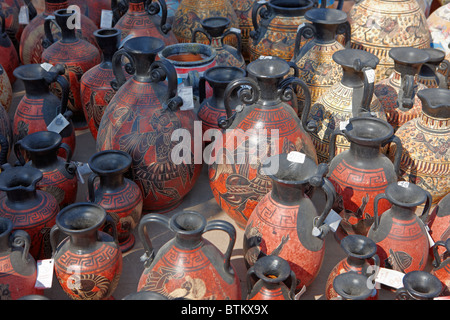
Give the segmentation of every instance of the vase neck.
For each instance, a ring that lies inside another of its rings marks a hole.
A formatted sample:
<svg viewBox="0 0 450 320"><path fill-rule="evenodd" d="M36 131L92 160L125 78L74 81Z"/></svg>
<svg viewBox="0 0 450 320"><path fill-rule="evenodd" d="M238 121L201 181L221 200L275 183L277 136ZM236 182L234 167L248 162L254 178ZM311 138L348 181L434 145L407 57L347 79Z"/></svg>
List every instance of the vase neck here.
<svg viewBox="0 0 450 320"><path fill-rule="evenodd" d="M293 184L292 185L279 182L280 181L272 180L272 188L271 195L274 200L284 205L292 205L296 203L305 196L304 191L305 193L305 185Z"/></svg>
<svg viewBox="0 0 450 320"><path fill-rule="evenodd" d="M57 157L59 145L55 147L55 148L49 151L43 152L38 151L36 152L28 152L32 163L35 168L40 169L46 168L52 166L56 163L58 162L58 155Z"/></svg>
<svg viewBox="0 0 450 320"><path fill-rule="evenodd" d="M129 2L128 13L132 14L135 13L141 13L145 12L145 1L141 0L132 0Z"/></svg>
<svg viewBox="0 0 450 320"><path fill-rule="evenodd" d="M4 252L5 252L9 251L11 247L10 244L10 233L8 232L3 233L5 234L0 235L0 254Z"/></svg>
<svg viewBox="0 0 450 320"><path fill-rule="evenodd" d="M362 158L365 159L373 159L378 157L381 153L380 149L381 145L370 146L362 145L355 142L351 142L350 145L349 151L351 155L358 159Z"/></svg>
<svg viewBox="0 0 450 320"><path fill-rule="evenodd" d="M41 78L42 79L32 80L26 80L22 79L25 89L26 95L29 97L39 97L44 95L50 92L49 87L45 80Z"/></svg>
<svg viewBox="0 0 450 320"><path fill-rule="evenodd" d="M391 209L394 212L395 218L402 220L409 220L410 218L415 216L415 211L416 207L405 207L400 205L392 204Z"/></svg>
<svg viewBox="0 0 450 320"><path fill-rule="evenodd" d="M113 191L122 186L123 186L125 179L123 174L121 173L112 173L114 174L100 175L100 179L99 190L103 191L104 192Z"/></svg>
<svg viewBox="0 0 450 320"><path fill-rule="evenodd" d="M336 24L326 24L314 22L312 23L315 27L316 31L316 41L322 43L330 43L336 41L336 36L338 25Z"/></svg>
<svg viewBox="0 0 450 320"><path fill-rule="evenodd" d="M349 256L348 254L347 260L346 258L348 265L349 265L356 268L360 268L365 264L366 260L364 259L359 258L354 256L350 254Z"/></svg>
<svg viewBox="0 0 450 320"><path fill-rule="evenodd" d="M29 191L23 190L14 190L10 191L6 191L7 198L8 202L12 203L13 204L21 204L28 201L33 201L37 199L38 195L36 190Z"/></svg>
<svg viewBox="0 0 450 320"><path fill-rule="evenodd" d="M260 92L260 99L267 102L277 102L281 101L280 98L278 90L279 85L282 79L280 78L256 78L257 82L259 86Z"/></svg>
<svg viewBox="0 0 450 320"><path fill-rule="evenodd" d="M91 230L81 233L71 233L70 236L70 242L73 247L73 249L81 249L88 248L98 240L98 230L94 229L95 230Z"/></svg>
<svg viewBox="0 0 450 320"><path fill-rule="evenodd" d="M352 88L358 88L363 86L364 84L364 76L363 72L357 71L352 68L343 66L343 75L341 79L341 83L345 86Z"/></svg>

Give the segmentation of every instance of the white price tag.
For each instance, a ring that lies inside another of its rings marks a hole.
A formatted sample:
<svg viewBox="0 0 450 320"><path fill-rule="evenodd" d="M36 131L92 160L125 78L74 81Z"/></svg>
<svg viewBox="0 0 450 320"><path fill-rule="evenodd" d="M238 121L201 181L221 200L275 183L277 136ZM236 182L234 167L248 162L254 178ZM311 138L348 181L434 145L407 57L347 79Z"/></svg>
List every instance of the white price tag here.
<svg viewBox="0 0 450 320"><path fill-rule="evenodd" d="M349 124L349 120L341 122L340 123L339 128L340 126L340 130L345 130L346 126Z"/></svg>
<svg viewBox="0 0 450 320"><path fill-rule="evenodd" d="M293 299L297 300L300 300L300 298L306 291L306 286L303 286L300 291L296 294L295 293L295 298Z"/></svg>
<svg viewBox="0 0 450 320"><path fill-rule="evenodd" d="M113 19L113 14L112 10L102 10L101 15L101 19L100 28L110 28L112 27Z"/></svg>
<svg viewBox="0 0 450 320"><path fill-rule="evenodd" d="M76 171L77 173L78 180L83 184L85 183L84 178L83 176L88 174L92 173L92 171L88 163L78 162L73 161L72 163L76 165L77 169Z"/></svg>
<svg viewBox="0 0 450 320"><path fill-rule="evenodd" d="M297 32L306 25L304 24L306 23L303 23L299 25L297 29Z"/></svg>
<svg viewBox="0 0 450 320"><path fill-rule="evenodd" d="M69 124L69 122L62 114L58 114L48 126L46 130L58 133L62 132Z"/></svg>
<svg viewBox="0 0 450 320"><path fill-rule="evenodd" d="M268 2L267 0L260 0L256 3L260 4L264 4Z"/></svg>
<svg viewBox="0 0 450 320"><path fill-rule="evenodd" d="M395 270L384 268L379 268L379 270L375 279L376 282L386 285L393 288L398 289L403 287L403 283L402 281L405 274L401 272Z"/></svg>
<svg viewBox="0 0 450 320"><path fill-rule="evenodd" d="M54 266L54 260L52 259L45 259L43 260L38 260L37 263L37 276L35 284L35 288L42 289L48 289L52 287L53 274Z"/></svg>
<svg viewBox="0 0 450 320"><path fill-rule="evenodd" d="M300 163L304 163L306 155L303 153L295 151L291 151L287 156L287 160L291 162Z"/></svg>
<svg viewBox="0 0 450 320"><path fill-rule="evenodd" d="M429 246L430 248L434 246L435 244L434 240L431 236L429 232L430 230L430 229L428 225L424 225L424 227L425 227L429 242Z"/></svg>
<svg viewBox="0 0 450 320"><path fill-rule="evenodd" d="M337 229L342 219L342 218L339 214L332 209L331 210L324 221L324 223L328 225L334 233Z"/></svg>
<svg viewBox="0 0 450 320"><path fill-rule="evenodd" d="M405 181L399 181L397 184L402 187L404 188L408 188L409 186L409 182Z"/></svg>
<svg viewBox="0 0 450 320"><path fill-rule="evenodd" d="M231 29L230 27L230 31L240 34L241 34L241 30L237 28L232 27Z"/></svg>
<svg viewBox="0 0 450 320"><path fill-rule="evenodd" d="M375 77L375 71L372 69L368 69L370 70L366 70L365 73L367 77L369 84L374 83Z"/></svg>
<svg viewBox="0 0 450 320"><path fill-rule="evenodd" d="M273 57L271 56L260 56L259 59L263 59L261 60L268 59L273 59Z"/></svg>
<svg viewBox="0 0 450 320"><path fill-rule="evenodd" d="M40 66L46 71L49 72L50 70L53 66L52 64L48 63L44 62L46 63L42 63Z"/></svg>
<svg viewBox="0 0 450 320"><path fill-rule="evenodd" d="M181 111L192 110L194 109L193 89L193 87L192 86L188 86L180 85L178 88L178 96L182 98L183 102L183 104L181 108L180 109Z"/></svg>
<svg viewBox="0 0 450 320"><path fill-rule="evenodd" d="M29 10L27 6L21 6L19 13L18 20L19 20L19 24L25 25L29 24Z"/></svg>

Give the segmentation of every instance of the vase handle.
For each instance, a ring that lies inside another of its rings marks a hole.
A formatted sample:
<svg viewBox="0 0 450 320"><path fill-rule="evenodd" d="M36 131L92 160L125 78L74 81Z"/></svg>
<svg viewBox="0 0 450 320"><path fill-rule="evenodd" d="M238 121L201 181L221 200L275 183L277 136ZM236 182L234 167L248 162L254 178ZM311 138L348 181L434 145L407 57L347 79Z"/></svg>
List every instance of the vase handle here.
<svg viewBox="0 0 450 320"><path fill-rule="evenodd" d="M115 25L126 12L128 8L128 3L127 5L126 0L111 0L111 9L113 13L113 25Z"/></svg>
<svg viewBox="0 0 450 320"><path fill-rule="evenodd" d="M208 40L209 41L209 45L211 45L212 41L212 39L210 35L202 28L196 28L196 29L192 31L191 43L197 43L197 34L200 33L204 35Z"/></svg>
<svg viewBox="0 0 450 320"><path fill-rule="evenodd" d="M234 120L237 111L233 112L231 105L231 97L233 93L236 89L239 89L238 94L238 98L243 104L248 105L255 103L259 99L260 95L260 90L258 85L255 80L245 77L246 78L236 79L230 82L227 86L224 93L224 104L226 112L226 117L219 117L218 124L219 128L225 129L229 128Z"/></svg>
<svg viewBox="0 0 450 320"><path fill-rule="evenodd" d="M347 21L338 26L336 34L343 34L344 36L344 42L343 44L346 49L350 49L351 43L351 26L349 22Z"/></svg>
<svg viewBox="0 0 450 320"><path fill-rule="evenodd" d="M403 108L410 109L413 107L415 95L415 89L414 91L415 81L414 76L410 75L406 75L402 77L401 82L401 87L398 94L398 98L397 101L398 107Z"/></svg>
<svg viewBox="0 0 450 320"><path fill-rule="evenodd" d="M423 210L421 215L419 217L422 222L426 225L429 217L430 212L432 205L432 196L430 192L424 189L421 189L425 192L426 196L426 202Z"/></svg>
<svg viewBox="0 0 450 320"><path fill-rule="evenodd" d="M140 258L144 263L144 267L146 268L150 266L155 256L154 247L153 249L152 243L146 229L149 223L156 222L166 227L166 228L170 229L169 224L169 218L160 214L147 214L141 218L141 220L138 226L138 234L143 245L145 252L144 256Z"/></svg>
<svg viewBox="0 0 450 320"><path fill-rule="evenodd" d="M159 4L159 5L151 0L147 0L146 3L147 7L147 11L150 15L154 15L158 13L159 13L160 9L162 11L160 23L160 28L163 33L166 34L172 29L172 26L168 23L167 22L167 18L168 14L166 2L163 0L157 0ZM147 3L150 1L151 3L148 7Z"/></svg>
<svg viewBox="0 0 450 320"><path fill-rule="evenodd" d="M52 252L52 256L53 258L55 254L58 246L59 245L57 241L59 236L61 232L60 228L56 224L51 228L50 233L50 241Z"/></svg>
<svg viewBox="0 0 450 320"><path fill-rule="evenodd" d="M270 12L271 11L267 0L257 1L253 4L251 15L251 19L253 28L249 35L253 40L254 44L258 43L261 39L263 35L266 28L267 20L269 20ZM262 20L262 26L259 25L257 16L258 12ZM261 9L264 5L267 8Z"/></svg>
<svg viewBox="0 0 450 320"><path fill-rule="evenodd" d="M124 49L119 49L113 56L112 63L112 67L115 79L111 81L111 86L113 90L118 91L121 86L127 81L122 66L122 56L125 56L130 62L125 66L125 70L130 74L135 70L135 61L133 57Z"/></svg>
<svg viewBox="0 0 450 320"><path fill-rule="evenodd" d="M9 150L9 143L7 139L4 135L0 134L0 148L1 146L0 155L0 165L2 165L6 163L7 161Z"/></svg>
<svg viewBox="0 0 450 320"><path fill-rule="evenodd" d="M159 82L163 81L167 79L168 86L168 90L163 107L170 110L175 111L183 105L183 100L178 95L178 84L177 73L175 67L171 63L166 60L160 60L152 63L150 69L151 77L153 82Z"/></svg>
<svg viewBox="0 0 450 320"><path fill-rule="evenodd" d="M92 172L89 176L88 181L88 198L90 202L95 203L95 190L94 186L95 180L99 177L97 173Z"/></svg>
<svg viewBox="0 0 450 320"><path fill-rule="evenodd" d="M232 224L226 221L220 220L215 220L207 223L203 233L214 230L220 230L225 232L229 235L230 239L228 246L224 255L224 261L225 265L224 270L233 277L234 273L231 263L231 257L232 251L234 247L236 239L236 231Z"/></svg>
<svg viewBox="0 0 450 320"><path fill-rule="evenodd" d="M45 36L42 41L42 45L45 50L55 42L55 40L52 33L51 24L54 24L59 30L60 28L56 21L54 17L47 16L45 19L44 24L44 30Z"/></svg>
<svg viewBox="0 0 450 320"><path fill-rule="evenodd" d="M400 175L400 171L401 157L403 152L403 148L401 140L397 136L393 135L381 145L384 146L389 143L393 143L397 146L396 147L393 164L394 164L394 170L398 177Z"/></svg>
<svg viewBox="0 0 450 320"><path fill-rule="evenodd" d="M332 159L335 157L336 153L336 139L338 135L341 135L347 139L347 137L344 130L336 129L332 134L330 138L329 147L329 163L331 163Z"/></svg>
<svg viewBox="0 0 450 320"><path fill-rule="evenodd" d="M65 76L66 68L63 64L57 64L53 66L52 65L51 69L44 74L44 79L48 86L56 82L60 86L62 95L61 98L61 105L56 107L56 112L55 116L62 113L68 120L72 115L65 115L66 111L67 111L70 93L70 86L69 82Z"/></svg>
<svg viewBox="0 0 450 320"><path fill-rule="evenodd" d="M448 253L447 247L450 247L450 245L447 245L447 241L448 243L450 238L445 241L445 242L441 240L435 242L434 246L433 247L433 255L434 259L432 263L433 267L435 268L439 268L441 265L441 257L438 250L439 245L440 246L445 247Z"/></svg>
<svg viewBox="0 0 450 320"><path fill-rule="evenodd" d="M374 200L374 216L373 231L375 231L378 229L379 225L380 221L379 223L380 218L378 212L378 204L381 199L385 199L385 200L389 201L385 194L386 193L377 194Z"/></svg>
<svg viewBox="0 0 450 320"><path fill-rule="evenodd" d="M198 85L199 89L199 103L201 104L206 98L206 80L204 76L201 76L199 79Z"/></svg>
<svg viewBox="0 0 450 320"><path fill-rule="evenodd" d="M29 20L30 22L33 18L37 16L37 11L32 2L30 1L32 0L24 0L24 4L28 7L29 16Z"/></svg>
<svg viewBox="0 0 450 320"><path fill-rule="evenodd" d="M22 261L26 263L29 262L29 250L31 246L31 240L30 236L26 231L22 230L16 230L10 236L12 247L21 248L23 248L22 257Z"/></svg>
<svg viewBox="0 0 450 320"><path fill-rule="evenodd" d="M228 36L232 35L236 37L237 41L236 49L237 49L239 53L242 52L242 38L240 33L232 30L228 30L222 35L221 39L222 45L224 40L227 36Z"/></svg>
<svg viewBox="0 0 450 320"><path fill-rule="evenodd" d="M317 37L317 31L313 24L309 23L303 23L302 27L298 29L295 40L294 49L293 59L291 60L295 60L299 58L300 51L301 47L301 41L302 39L309 40Z"/></svg>
<svg viewBox="0 0 450 320"><path fill-rule="evenodd" d="M436 75L439 80L439 88L446 89L448 89L448 85L449 85L448 81L450 73L450 62L447 60L443 60L438 67L438 70L441 70L442 73L438 72L436 72Z"/></svg>

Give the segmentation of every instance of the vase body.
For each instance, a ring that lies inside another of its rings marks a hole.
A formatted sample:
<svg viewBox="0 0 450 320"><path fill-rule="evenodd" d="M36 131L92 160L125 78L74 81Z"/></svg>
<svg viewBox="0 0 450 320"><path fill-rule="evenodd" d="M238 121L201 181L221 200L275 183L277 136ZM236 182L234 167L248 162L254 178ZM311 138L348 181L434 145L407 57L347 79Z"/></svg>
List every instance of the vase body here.
<svg viewBox="0 0 450 320"><path fill-rule="evenodd" d="M36 263L34 259L29 253L30 237L25 231L19 230L13 231L13 225L10 220L2 217L0 220L0 264L1 268L0 285L2 289L1 300L15 300L28 295L39 294L41 290L35 289L37 274Z"/></svg>
<svg viewBox="0 0 450 320"><path fill-rule="evenodd" d="M430 235L434 242L443 241L445 242L450 236L450 196L449 194L442 198L439 202L434 208L431 213L429 220L427 223L429 230ZM442 256L445 251L445 248L438 247L438 251Z"/></svg>
<svg viewBox="0 0 450 320"><path fill-rule="evenodd" d="M98 0L94 1L84 0L69 0L69 5L76 5L80 7L81 13L91 20L99 29L102 21L101 20L102 10L111 10L111 0Z"/></svg>
<svg viewBox="0 0 450 320"><path fill-rule="evenodd" d="M395 300L432 300L440 295L443 289L442 285L437 277L428 272L422 271L412 271L404 275L402 280L403 284L403 287L397 290L396 293Z"/></svg>
<svg viewBox="0 0 450 320"><path fill-rule="evenodd" d="M134 37L148 36L157 38L162 40L166 46L177 43L177 39L169 24L166 23L167 19L167 10L163 11L163 16L159 17L156 13L156 8L160 7L155 0L150 2L142 0L130 0L128 4L128 10L113 27L122 31L122 40L129 36ZM159 3L166 7L164 0L158 0Z"/></svg>
<svg viewBox="0 0 450 320"><path fill-rule="evenodd" d="M63 138L62 142L67 144L74 153L76 146L76 142L74 126L71 119L71 115L67 109L70 88L67 80L59 73L63 73L63 66L58 66L47 72L38 64L20 66L15 71L16 76L23 81L25 88L25 94L20 101L15 112L13 122L13 131L14 141L17 141L32 133L40 131L47 131L47 128L59 114L63 115L69 123L59 134ZM60 99L50 92L50 87L53 83L57 83L61 88L62 98Z"/></svg>
<svg viewBox="0 0 450 320"><path fill-rule="evenodd" d="M6 31L4 23L6 18L2 11L0 13L0 17L2 25L0 31L0 47L2 54L0 57L0 63L6 72L9 78L10 83L13 84L16 79L13 73L14 69L18 67L20 63L18 54L13 44Z"/></svg>
<svg viewBox="0 0 450 320"><path fill-rule="evenodd" d="M384 192L388 185L397 181L401 146L393 133L393 129L387 122L377 118L369 117L357 117L351 119L343 131L337 130L332 136L330 146L330 168L328 177L336 189L338 201L335 210L343 218L335 235L339 238L352 234L366 235L375 218L374 201L377 195ZM334 156L337 135L344 135L350 142L350 149ZM388 142L394 142L398 150L393 164L381 151L381 147ZM390 207L389 201L382 200L378 206L380 215Z"/></svg>
<svg viewBox="0 0 450 320"><path fill-rule="evenodd" d="M1 107L7 111L8 111L11 105L13 92L11 83L9 79L8 75L3 67L3 66L0 65L0 103Z"/></svg>
<svg viewBox="0 0 450 320"><path fill-rule="evenodd" d="M13 138L11 121L9 116L7 112L4 108L0 108L0 166L6 163L8 159L13 143Z"/></svg>
<svg viewBox="0 0 450 320"><path fill-rule="evenodd" d="M77 37L75 30L68 27L68 21L75 15L75 11L62 9L54 12L56 22L62 31L62 39L55 42L50 40L52 44L43 51L42 56L42 61L53 65L60 64L65 66L65 76L69 82L70 88L68 107L74 114L75 129L79 129L87 127L84 117L80 89L80 80L84 73L101 62L101 56L98 48L87 41ZM47 26L46 33L46 40L54 38ZM50 25L47 21L45 25ZM57 91L53 90L57 95Z"/></svg>
<svg viewBox="0 0 450 320"><path fill-rule="evenodd" d="M197 113L199 120L202 121L202 127L203 133L210 129L220 129L218 124L220 118L226 116L226 112L224 104L224 95L226 87L233 80L245 77L246 73L243 69L236 67L216 66L205 71L203 76L200 80L199 90L200 98L199 97L200 106ZM206 98L206 83L208 83L212 88L213 93L210 98Z"/></svg>
<svg viewBox="0 0 450 320"><path fill-rule="evenodd" d="M20 61L24 64L34 64L42 62L42 54L44 50L43 42L45 39L45 31L44 27L45 21L49 16L53 16L55 11L68 8L70 4L67 0L46 0L44 12L36 16L25 28L22 34L20 42ZM77 30L77 33L80 38L90 42L90 43L95 45L95 39L92 33L99 28L88 18L82 14L81 17L81 29ZM59 30L55 27L51 27L55 35Z"/></svg>
<svg viewBox="0 0 450 320"><path fill-rule="evenodd" d="M102 62L85 72L81 78L80 83L80 90L84 115L92 136L96 139L98 133L98 129L104 110L116 93L111 86L111 81L115 79L112 67L112 58L114 54L118 49L121 39L121 31L117 29L103 29L95 31L95 35L102 54Z"/></svg>
<svg viewBox="0 0 450 320"><path fill-rule="evenodd" d="M279 58L274 57L270 59L259 59L254 61L247 66L249 77L235 80L228 85L224 97L227 119L220 119L220 127L225 130L222 138L214 143L212 151L216 152L209 163L209 180L216 201L227 214L236 222L239 227L244 228L249 217L258 202L270 191L271 185L270 179L260 172L261 163L267 156L294 151L301 151L316 161L314 146L308 133L306 120L309 112L309 103L305 107L300 120L296 112L289 102L296 104L296 97L292 96L292 83L299 84L308 96L309 92L305 84L298 79L293 77L282 80L289 73L290 67L287 62ZM241 100L244 105L243 109L233 112L231 106L232 94L237 89L241 89Z"/></svg>
<svg viewBox="0 0 450 320"><path fill-rule="evenodd" d="M248 289L247 300L294 300L296 281L295 275L290 268L288 262L278 256L270 255L259 258L247 272L247 285ZM256 276L258 280L252 287L251 283L251 276Z"/></svg>
<svg viewBox="0 0 450 320"><path fill-rule="evenodd" d="M443 287L442 296L450 296L450 260L449 256L450 252L450 237L445 240L436 241L433 247L433 268L430 273L439 279ZM440 253L440 249L442 249L442 254Z"/></svg>
<svg viewBox="0 0 450 320"><path fill-rule="evenodd" d="M107 221L106 211L98 205L89 203L77 203L64 208L57 216L56 223L52 228L50 236L55 267L55 274L62 288L69 297L74 300L98 300L110 298L117 286L122 272L122 254L116 240L110 235L99 230ZM58 243L59 232L68 236ZM115 232L114 222L112 227Z"/></svg>
<svg viewBox="0 0 450 320"><path fill-rule="evenodd" d="M204 217L196 212L187 211L176 214L170 219L162 215L156 214L149 214L143 217L139 225L139 235L145 248L146 258L144 264L145 268L139 280L137 291L151 291L162 294L170 299L179 298L193 300L241 300L240 282L236 272L230 262L231 252L234 246L236 237L236 231L230 223L220 220L211 221L207 223ZM155 253L145 228L154 221L175 233L175 237L167 242ZM203 238L202 234L211 230L223 230L231 237L224 255L214 244ZM174 272L180 275L176 277L170 276Z"/></svg>
<svg viewBox="0 0 450 320"><path fill-rule="evenodd" d="M117 228L117 235L120 247L123 252L127 251L133 247L135 242L133 231L138 224L141 217L143 201L141 192L136 183L124 176L130 171L132 158L129 154L121 151L113 150L109 150L94 154L89 161L89 166L94 173L89 179L88 185L89 191L89 201L101 205L114 220ZM98 183L95 179L98 178Z"/></svg>
<svg viewBox="0 0 450 320"><path fill-rule="evenodd" d="M323 223L329 212L334 201L334 191L330 182L323 178L327 169L327 165L323 164L318 168L314 160L305 156L304 163L292 161L288 157L291 153L270 156L264 164L263 170L272 181L272 190L260 200L247 221L244 236L244 258L247 266L253 266L259 257L270 255L278 256L286 260L297 278L295 286L298 291L304 286L308 287L314 280L319 272L323 261L325 247L324 240L326 233ZM305 191L310 187L323 190L326 195L326 205L314 203Z"/></svg>
<svg viewBox="0 0 450 320"><path fill-rule="evenodd" d="M237 16L239 24L239 27L241 31L242 47L242 54L246 60L249 60L249 45L250 33L253 27L251 15L253 6L256 0L229 0Z"/></svg>
<svg viewBox="0 0 450 320"><path fill-rule="evenodd" d="M313 8L315 2L308 0L303 0L299 1L293 0L270 0L267 2L261 3L255 2L252 9L252 19L253 29L250 34L249 45L250 61L253 61L261 56L274 56L279 57L287 61L291 61L294 53L294 45L297 33L298 26L307 21L304 16L307 11Z"/></svg>
<svg viewBox="0 0 450 320"><path fill-rule="evenodd" d="M417 96L417 91L427 88L425 85L416 80L419 73L423 65L429 60L429 56L425 50L414 48L392 48L389 52L390 57L394 60L394 71L389 77L377 82L374 89L374 93L382 105L386 113L387 120L393 127L395 131L406 122L417 117L420 113L422 108L422 104L420 100Z"/></svg>
<svg viewBox="0 0 450 320"><path fill-rule="evenodd" d="M317 124L317 130L311 133L311 137L316 149L319 163L328 163L330 160L329 156L330 152L330 142L331 136L334 131L342 126L353 117L359 116L362 114L370 113L378 118L385 119L385 113L379 100L373 96L373 78L369 78L373 73L378 63L378 59L375 55L361 50L348 49L338 51L333 54L333 59L336 63L340 64L343 72L341 80L333 85L329 90L319 97L316 103L311 107L310 120L314 120ZM349 142L339 136L336 145L336 155L350 148Z"/></svg>
<svg viewBox="0 0 450 320"><path fill-rule="evenodd" d="M180 204L185 195L192 189L201 171L202 163L194 160L194 147L193 143L186 146L190 151L184 160L179 162L171 159L171 153L177 143L170 140L172 133L177 129L184 128L193 134L196 117L192 110L182 111L178 109L181 103L180 99L177 95L177 80L175 68L169 63L163 60L154 62L157 54L164 46L162 40L149 37L137 37L127 41L123 49L116 52L113 61L113 68L117 81L114 86L118 91L107 107L99 127L99 133L97 137L97 151L110 150L122 150L132 155L132 177L141 189L144 201L142 209L146 212L153 212L169 210ZM135 73L132 78L126 80L120 63L122 54L133 60ZM168 85L164 84L159 76L152 79L152 75L166 74L168 78Z"/></svg>
<svg viewBox="0 0 450 320"><path fill-rule="evenodd" d="M400 165L400 179L416 184L425 190L431 193L433 200L433 207L447 194L450 192L450 183L448 178L450 170L450 154L449 150L450 140L449 132L450 126L450 108L449 104L450 94L447 89L432 88L421 90L417 94L422 103L422 112L418 117L407 122L397 130L396 134L401 141L403 148L403 152ZM391 153L395 151L395 147L389 151L392 159Z"/></svg>
<svg viewBox="0 0 450 320"><path fill-rule="evenodd" d="M201 27L201 20L211 17L224 17L230 19L230 27L239 28L239 22L236 14L229 0L182 0L174 16L173 31L179 43L187 43L191 42L193 30ZM199 37L198 42L206 44L208 43L206 37ZM226 44L235 44L237 40L233 39L227 39Z"/></svg>
<svg viewBox="0 0 450 320"><path fill-rule="evenodd" d="M191 42L195 44L198 33L203 34L207 37L210 43L209 44L216 52L216 61L218 66L234 66L245 69L245 61L241 53L242 43L240 33L233 30L226 31L230 24L230 20L228 18L220 17L212 17L201 20L201 28L193 30L193 34ZM236 38L237 46L234 47L224 43L226 38L227 37L232 36Z"/></svg>
<svg viewBox="0 0 450 320"><path fill-rule="evenodd" d="M341 80L343 71L341 66L333 60L333 54L338 51L343 50L344 46L335 39L338 33L338 29L346 26L347 16L345 12L336 9L320 8L315 8L305 12L305 17L309 22L299 29L296 38L293 57L291 61L295 63L299 70L299 78L307 84L311 92L311 104L314 105L320 97L324 95L333 85ZM311 40L301 46L301 40L302 36L311 31ZM302 94L298 92L300 109L303 103ZM346 40L349 41L350 33L348 29Z"/></svg>
<svg viewBox="0 0 450 320"><path fill-rule="evenodd" d="M394 62L388 53L391 48L398 47L411 47L422 49L430 47L431 37L427 26L426 17L416 0L397 0L393 1L379 0L366 0L355 4L349 12L349 20L352 32L351 37L352 47L374 53L381 60L376 70L376 79L383 79L389 75L394 65Z"/></svg>
<svg viewBox="0 0 450 320"><path fill-rule="evenodd" d="M377 249L376 244L370 239L364 236L358 235L349 235L342 239L340 244L342 248L347 255L347 257L338 262L330 272L326 284L325 293L327 300L333 300L339 296L333 286L334 279L339 275L348 272L354 272L375 278L377 268L379 268L380 261L376 253ZM370 300L374 300L378 299L378 291L372 296Z"/></svg>
<svg viewBox="0 0 450 320"><path fill-rule="evenodd" d="M60 135L54 132L46 131L41 131L30 134L26 136L15 144L15 153L22 165L26 165L34 167L40 170L43 175L43 179L38 182L37 187L38 189L52 194L58 202L60 209L76 201L78 186L78 179L76 175L76 166L71 163L72 152L69 146L62 143L62 139ZM65 158L59 157L58 153L61 148L65 151Z"/></svg>
<svg viewBox="0 0 450 320"><path fill-rule="evenodd" d="M0 175L0 190L5 192L6 196L0 197L0 215L12 221L14 230L22 230L27 232L31 239L30 253L35 260L48 259L51 255L50 244L48 240L48 236L51 228L55 223L55 218L59 211L58 201L50 194L40 190L36 190L36 183L42 179L43 175L38 169L31 167L11 167L4 171Z"/></svg>
<svg viewBox="0 0 450 320"><path fill-rule="evenodd" d="M381 216L377 215L368 233L368 237L376 243L377 247L377 254L380 259L380 266L406 273L419 270L424 270L426 266L429 253L429 244L427 232L424 223L428 217L431 204L431 195L416 185L403 181L397 183L393 183L388 186L384 193L378 195L374 202L374 209L376 214L378 210L378 201L381 199L388 200L393 206L384 212ZM425 207L420 216L415 214L415 208L420 204L425 204Z"/></svg>

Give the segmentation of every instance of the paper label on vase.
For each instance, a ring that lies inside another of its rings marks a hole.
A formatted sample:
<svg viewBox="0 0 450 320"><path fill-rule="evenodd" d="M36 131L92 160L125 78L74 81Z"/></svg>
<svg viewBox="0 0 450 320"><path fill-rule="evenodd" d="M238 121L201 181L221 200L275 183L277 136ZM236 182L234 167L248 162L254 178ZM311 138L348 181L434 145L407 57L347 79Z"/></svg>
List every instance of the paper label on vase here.
<svg viewBox="0 0 450 320"><path fill-rule="evenodd" d="M393 288L398 289L403 287L403 283L402 281L405 274L399 271L394 270L380 267L377 274L375 278L375 281L382 284Z"/></svg>
<svg viewBox="0 0 450 320"><path fill-rule="evenodd" d="M92 171L88 163L78 162L71 162L76 165L77 169L76 171L77 173L78 180L83 184L85 183L84 179L84 175L92 173Z"/></svg>
<svg viewBox="0 0 450 320"><path fill-rule="evenodd" d="M233 32L240 34L241 34L241 30L237 28L232 27L231 29L230 27L230 31Z"/></svg>
<svg viewBox="0 0 450 320"><path fill-rule="evenodd" d="M42 260L38 260L37 263L37 276L35 284L35 288L40 289L48 289L52 287L53 274L54 266L54 259L46 259Z"/></svg>
<svg viewBox="0 0 450 320"><path fill-rule="evenodd" d="M295 293L295 298L293 299L297 300L300 300L300 298L306 291L306 286L303 286L300 291L296 294Z"/></svg>
<svg viewBox="0 0 450 320"><path fill-rule="evenodd" d="M295 151L291 151L287 156L287 160L291 162L299 163L303 164L305 160L306 155L303 153Z"/></svg>
<svg viewBox="0 0 450 320"><path fill-rule="evenodd" d="M70 124L68 120L61 114L58 114L53 120L47 127L47 129L48 131L55 132L59 134L62 131Z"/></svg>
<svg viewBox="0 0 450 320"><path fill-rule="evenodd" d="M193 89L193 87L191 86L186 86L182 85L178 87L178 96L183 99L183 104L180 108L181 111L192 110L194 109Z"/></svg>
<svg viewBox="0 0 450 320"><path fill-rule="evenodd" d="M366 70L365 73L369 84L374 83L375 77L375 71L372 69L368 69L370 70Z"/></svg>
<svg viewBox="0 0 450 320"><path fill-rule="evenodd" d="M46 71L49 72L53 66L52 64L46 62L44 64L43 62L40 66Z"/></svg>
<svg viewBox="0 0 450 320"><path fill-rule="evenodd" d="M112 10L102 10L101 15L101 19L100 28L110 28L112 27L113 19L113 14Z"/></svg>
<svg viewBox="0 0 450 320"><path fill-rule="evenodd" d="M349 124L349 120L341 122L340 121L339 128L340 126L340 130L345 130L347 125Z"/></svg>
<svg viewBox="0 0 450 320"><path fill-rule="evenodd" d="M426 232L429 242L429 246L430 248L434 246L435 244L434 240L431 236L429 232L430 231L429 226L424 224L424 225Z"/></svg>
<svg viewBox="0 0 450 320"><path fill-rule="evenodd" d="M329 213L324 221L324 223L328 225L333 232L336 232L337 228L338 228L342 218L337 212L332 209L331 209Z"/></svg>
<svg viewBox="0 0 450 320"><path fill-rule="evenodd" d="M265 60L266 59L273 59L273 56L260 56L259 59Z"/></svg>
<svg viewBox="0 0 450 320"><path fill-rule="evenodd" d="M405 181L398 181L397 184L398 185L404 188L408 188L409 186L409 182Z"/></svg>
<svg viewBox="0 0 450 320"><path fill-rule="evenodd" d="M27 6L21 6L18 18L19 22L19 24L25 25L29 24L29 10Z"/></svg>
<svg viewBox="0 0 450 320"><path fill-rule="evenodd" d="M297 32L306 25L304 24L306 23L303 23L299 25L297 29Z"/></svg>

